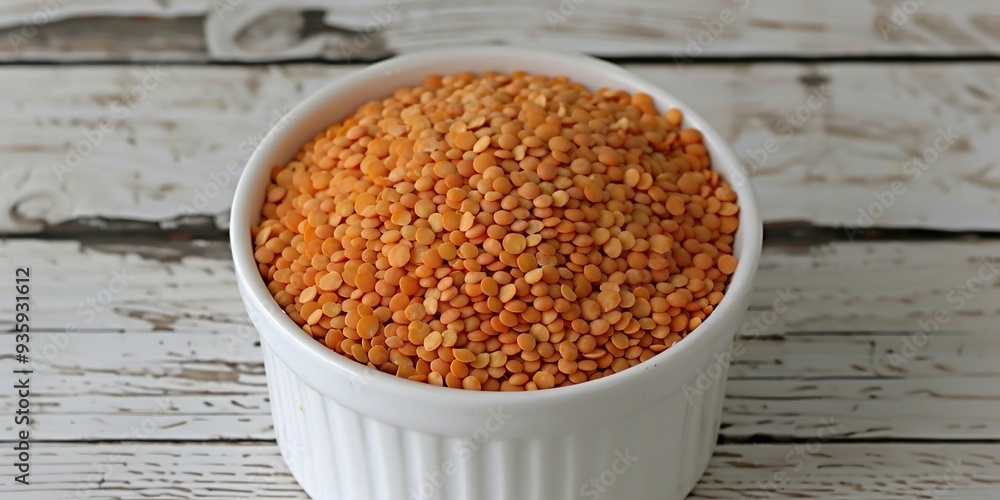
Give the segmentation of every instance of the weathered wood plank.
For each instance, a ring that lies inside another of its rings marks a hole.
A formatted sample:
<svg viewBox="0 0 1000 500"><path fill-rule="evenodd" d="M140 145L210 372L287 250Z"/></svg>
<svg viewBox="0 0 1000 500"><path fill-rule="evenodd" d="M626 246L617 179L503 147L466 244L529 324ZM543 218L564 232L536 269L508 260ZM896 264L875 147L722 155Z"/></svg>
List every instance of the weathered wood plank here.
<svg viewBox="0 0 1000 500"><path fill-rule="evenodd" d="M980 499L994 497L1000 488L1000 448L996 445L956 444L859 444L853 445L826 443L820 438L800 444L791 445L719 446L706 473L690 498L822 498L826 499L887 498L911 499L916 498Z"/></svg>
<svg viewBox="0 0 1000 500"><path fill-rule="evenodd" d="M734 348L722 433L725 440L740 440L756 436L808 438L829 418L838 423L836 439L889 438L1000 439L1000 391L993 382L1000 373L996 327L1000 301L1000 268L1000 242L944 243L843 243L813 247L781 247L765 249L750 311ZM0 244L0 260L15 265L32 265L32 314L34 357L42 363L33 381L38 435L48 439L268 439L273 435L259 348L240 305L224 241L150 245L85 245L70 241L9 240ZM9 290L1 290L0 328L7 330L13 313ZM982 289L965 299L958 286L978 288L977 274L985 280ZM11 409L16 401L0 393L0 414ZM949 315L933 332L939 309ZM949 295L963 298L962 308L948 302ZM701 384L717 383L710 368ZM126 284L121 288L112 281L116 272Z"/></svg>
<svg viewBox="0 0 1000 500"><path fill-rule="evenodd" d="M948 314L942 329L949 332L994 332L1000 309L1000 282L996 265L1000 260L1000 242L992 241L935 243L931 242L835 243L811 247L765 247L753 293L751 321L758 316L764 324L748 327L743 336L784 336L786 332L872 332L882 334L917 331L922 322L930 327L940 308ZM33 329L41 331L62 331L74 327L81 330L142 332L157 331L240 333L248 321L238 295L227 242L217 241L82 244L74 241L17 239L0 241L0 260L10 277L15 266L32 266L35 274L32 280L34 307ZM12 289L0 288L0 329L10 330L13 311ZM788 310L772 316L768 311L779 297L777 290L784 290ZM981 290L967 293L970 283L978 290L980 271L987 278Z"/></svg>
<svg viewBox="0 0 1000 500"><path fill-rule="evenodd" d="M995 377L950 376L952 377L881 379L877 378L800 380L754 379L748 380L732 379L727 383L723 436L737 438L764 436L779 440L813 435L829 421L836 421L836 438L935 439L947 440L976 439L996 439L1000 431L1000 393L995 388ZM849 363L853 360L841 358L841 362ZM933 356L937 353L926 352L925 356Z"/></svg>
<svg viewBox="0 0 1000 500"><path fill-rule="evenodd" d="M986 0L956 1L947 6L930 3L913 3L919 8L903 11L903 2L855 0L804 3L796 0L681 0L672 2L595 0L536 2L525 0L499 3L467 2L460 6L441 0L399 2L398 7L380 0L361 0L335 8L322 10L322 24L303 13L317 4L307 1L295 14L264 2L246 2L229 16L208 16L205 33L212 53L242 60L274 60L278 58L320 57L337 60L378 56L444 46L503 43L579 51L605 56L671 56L780 54L785 55L909 53L924 54L995 53L1000 45L995 29L1000 22ZM307 35L302 34L302 26L315 26ZM254 28L259 36L245 35Z"/></svg>
<svg viewBox="0 0 1000 500"><path fill-rule="evenodd" d="M915 227L946 230L1000 230L1000 219L991 208L1000 205L1000 122L994 82L1000 79L1000 66L971 64L931 65L768 64L675 68L670 65L629 67L689 101L722 131L750 168L766 222L801 221L822 225L865 227ZM185 215L208 214L224 227L238 173L256 144L285 111L329 80L356 70L348 66L291 65L278 67L77 67L60 69L56 80L48 67L6 68L0 82L0 114L27 118L0 124L0 232L30 232L70 220L95 217L172 222ZM74 85L53 90L54 81L73 81ZM926 154L932 162L917 164L911 159Z"/></svg>
<svg viewBox="0 0 1000 500"><path fill-rule="evenodd" d="M75 2L64 0L41 1L31 0L9 0L0 4L0 53L0 61L51 61L158 60L200 61L208 59L205 37L205 17L211 9L212 0L97 0L85 2Z"/></svg>
<svg viewBox="0 0 1000 500"><path fill-rule="evenodd" d="M830 419L838 424L832 439L895 438L989 439L1000 438L1000 389L996 388L998 344L993 333L975 335L932 336L913 359L896 369L885 353L863 352L873 344L885 345L887 351L898 352L902 341L898 336L841 337L830 335L740 341L746 351L737 350L727 388L722 437L730 441L763 435L772 439L809 438ZM31 379L35 437L49 440L96 439L271 439L273 432L261 357L255 342L218 333L87 333L72 337L46 333L34 334L33 345L54 355L35 354L42 362ZM713 366L691 388L703 390L717 382ZM18 402L11 394L1 394L0 411L13 412ZM885 374L864 372L865 365L884 370ZM0 380L13 383L8 369ZM3 425L7 432L15 431L9 421Z"/></svg>
<svg viewBox="0 0 1000 500"><path fill-rule="evenodd" d="M160 440L169 439L270 439L274 437L262 357L255 333L246 338L217 333L144 332L110 333L87 332L76 335L65 333L37 333L32 336L35 366L31 381L34 436L38 439L57 440L93 439ZM0 408L13 412L18 402L12 393L0 395ZM10 370L4 370L3 383L11 381ZM3 427L12 433L17 427L10 422Z"/></svg>
<svg viewBox="0 0 1000 500"><path fill-rule="evenodd" d="M767 445L719 445L705 475L689 499L767 498L938 498L971 499L992 498L1000 484L1000 446L993 444L894 444L882 445L825 443L820 440L803 444ZM45 443L33 446L31 484L26 487L6 481L0 487L0 494L11 494L25 500L68 498L307 498L287 470L274 443L123 443L119 444ZM5 446L0 453L6 463L13 460L12 450Z"/></svg>
<svg viewBox="0 0 1000 500"><path fill-rule="evenodd" d="M30 486L25 486L5 480L0 488L0 495L27 500L53 499L116 498L199 499L308 498L291 475L274 442L253 443L154 443L128 442L116 444L67 443L32 443ZM14 456L9 446L5 446L2 454L6 463L12 463Z"/></svg>
<svg viewBox="0 0 1000 500"><path fill-rule="evenodd" d="M32 271L32 327L34 331L112 330L138 332L165 330L216 332L232 332L248 322L238 294L227 242L164 243L144 245L112 244L93 247L69 241L8 240L2 242L4 269L12 277L16 266L29 266ZM1 297L7 298L0 307L0 329L11 331L14 311L13 289L3 289Z"/></svg>
<svg viewBox="0 0 1000 500"><path fill-rule="evenodd" d="M276 4L263 0L215 2L210 0L53 2L49 4L32 0L6 0L0 8L0 36L12 42L0 45L0 60L206 60L275 61L306 58L337 60L369 58L435 47L476 44L522 44L580 51L605 56L700 56L927 54L997 54L1000 42L996 34L1000 22L989 0L962 0L947 2L852 0L802 2L797 0L680 0L668 3L645 0L575 0L540 2L525 0L491 3L480 0L456 3L439 0L408 1L358 0L330 6L310 0L297 0Z"/></svg>

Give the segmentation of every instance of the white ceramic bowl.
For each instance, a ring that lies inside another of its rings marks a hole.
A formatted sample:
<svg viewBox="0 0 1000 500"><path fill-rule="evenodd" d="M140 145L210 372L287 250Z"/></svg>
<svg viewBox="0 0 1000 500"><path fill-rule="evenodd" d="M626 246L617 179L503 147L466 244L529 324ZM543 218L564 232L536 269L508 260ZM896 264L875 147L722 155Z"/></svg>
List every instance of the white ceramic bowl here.
<svg viewBox="0 0 1000 500"><path fill-rule="evenodd" d="M237 187L231 218L231 242L240 292L261 339L277 439L290 470L308 494L317 499L370 500L454 499L461 500L675 499L685 497L705 470L717 438L728 358L724 355L747 308L760 252L762 228L755 197L740 164L722 136L680 100L620 67L588 57L506 47L471 47L416 53L375 64L332 82L292 110L280 125L271 131L249 161ZM254 264L249 227L258 220L271 167L286 163L310 138L367 101L384 98L401 86L420 84L427 75L490 70L565 75L592 88L606 87L645 92L653 97L659 110L677 106L685 113L685 126L701 129L713 160L713 168L734 185L742 211L734 247L739 264L723 301L697 330L668 350L639 365L612 376L569 387L521 393L488 393L436 387L387 375L345 358L306 335L274 302Z"/></svg>

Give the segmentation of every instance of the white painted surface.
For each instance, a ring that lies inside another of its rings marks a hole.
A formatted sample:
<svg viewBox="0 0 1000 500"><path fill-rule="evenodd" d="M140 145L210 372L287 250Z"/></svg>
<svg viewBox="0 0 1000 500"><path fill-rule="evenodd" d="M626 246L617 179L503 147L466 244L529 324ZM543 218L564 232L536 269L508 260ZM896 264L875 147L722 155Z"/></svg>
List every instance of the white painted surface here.
<svg viewBox="0 0 1000 500"><path fill-rule="evenodd" d="M137 59L273 61L307 58L339 60L377 57L435 47L475 44L525 44L611 56L723 56L921 54L996 54L1000 49L994 5L990 0L961 0L912 3L883 0L677 0L666 2L651 0L598 0L555 2L520 0L502 2L427 0L355 0L331 4L317 0L215 2L211 0L106 0L75 2L47 10L34 0L6 0L0 7L0 26L26 38L26 44L0 45L0 60L70 60ZM117 23L120 39L84 28L96 16L134 18L133 30ZM139 29L144 18L171 19L187 15L193 22L177 25L176 37L167 32L146 33ZM43 26L43 37L29 36L36 25ZM146 43L148 37L159 37L159 43ZM47 22L65 23L45 29Z"/></svg>
<svg viewBox="0 0 1000 500"><path fill-rule="evenodd" d="M890 366L888 351L899 352L904 342L903 336L873 334L851 338L832 334L741 341L746 353L735 358L726 390L722 435L727 439L744 439L757 435L808 440L824 419L833 418L842 426L836 434L841 438L975 439L994 440L1000 438L1000 393L996 387L998 349L993 332L966 335L936 334L901 371ZM69 339L67 346L35 374L33 404L43 408L34 425L38 437L51 440L98 439L270 439L274 438L260 351L252 340L217 333L145 332L109 333L85 332ZM61 343L59 334L39 333L34 338L37 347ZM12 412L17 402L8 394L1 394L0 411ZM866 373L870 365L878 365L885 373ZM3 422L4 432L12 432L12 422ZM154 427L136 435L143 424ZM100 354L95 356L94 345L100 346Z"/></svg>
<svg viewBox="0 0 1000 500"><path fill-rule="evenodd" d="M751 66L694 66L679 70L671 65L627 66L685 100L712 122L751 167L765 222L800 221L833 226L1000 230L1000 106L994 82L1000 79L1000 69L990 65L964 64L945 65L770 64ZM159 72L136 67L72 67L57 70L60 78L54 80L52 67L6 68L0 82L0 115L26 118L0 122L0 232L28 232L77 218L104 217L168 222L189 214L208 214L224 226L237 175L255 145L288 109L328 81L353 71L351 66L292 65L269 67L160 67ZM936 143L945 151L928 156L936 159L926 170L906 163ZM819 88L832 95L824 101L809 96ZM151 85L162 71L162 79L153 90L143 90L143 78ZM54 81L72 81L74 85L53 87Z"/></svg>
<svg viewBox="0 0 1000 500"><path fill-rule="evenodd" d="M949 314L943 329L949 332L995 333L1000 307L1000 276L988 266L1000 262L1000 243L993 241L976 242L876 242L838 243L807 247L767 247L763 252L748 319L760 316L774 304L779 289L800 295L768 328L749 329L742 337L753 337L754 330L782 337L793 331L819 335L828 332L870 332L894 335L919 329L918 321L930 322L941 308ZM237 291L226 242L98 244L63 241L20 239L0 241L0 260L12 276L14 265L32 265L38 275L32 280L37 317L32 320L36 331L64 331L72 321L82 330L137 332L167 331L229 334L248 324ZM948 293L957 298L958 290L981 271L988 277L987 286L960 303L948 303ZM13 310L11 290L0 288L0 328L9 329ZM117 271L128 285L109 298L105 291Z"/></svg>
<svg viewBox="0 0 1000 500"><path fill-rule="evenodd" d="M818 441L799 444L721 445L690 499L788 498L820 498L843 499L872 498L914 499L940 498L971 500L994 498L1000 475L1000 446L993 444L843 444ZM194 499L307 498L291 476L273 443L242 442L176 443L58 443L37 444L34 456L34 470L37 477L28 488L0 484L0 494L26 500L48 500L54 498L183 498ZM0 453L6 463L12 452L5 446Z"/></svg>

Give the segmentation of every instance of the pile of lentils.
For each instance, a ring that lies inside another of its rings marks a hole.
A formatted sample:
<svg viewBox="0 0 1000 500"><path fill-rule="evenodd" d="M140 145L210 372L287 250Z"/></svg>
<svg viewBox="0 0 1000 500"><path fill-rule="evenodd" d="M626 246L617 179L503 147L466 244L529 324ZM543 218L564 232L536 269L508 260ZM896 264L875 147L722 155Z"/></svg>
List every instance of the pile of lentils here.
<svg viewBox="0 0 1000 500"><path fill-rule="evenodd" d="M421 86L401 88L385 100L369 102L304 145L290 163L272 169L260 223L252 228L258 268L275 300L303 330L335 352L384 372L415 381L468 390L509 391L548 389L605 377L651 359L695 330L722 300L727 281L737 266L732 247L738 223L735 192L714 170L700 131L682 127L684 116L677 108L658 113L649 95L602 88L593 91L564 77L491 73L428 77Z"/></svg>

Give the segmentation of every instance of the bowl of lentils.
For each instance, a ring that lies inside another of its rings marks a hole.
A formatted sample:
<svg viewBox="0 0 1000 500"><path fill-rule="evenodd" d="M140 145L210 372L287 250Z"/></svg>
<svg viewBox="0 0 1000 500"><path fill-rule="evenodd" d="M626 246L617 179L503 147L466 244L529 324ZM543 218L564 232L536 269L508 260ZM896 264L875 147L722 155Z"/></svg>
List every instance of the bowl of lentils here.
<svg viewBox="0 0 1000 500"><path fill-rule="evenodd" d="M293 109L261 143L241 176L232 210L231 239L240 293L260 335L278 444L294 476L313 498L456 499L684 498L703 472L716 442L731 342L748 305L761 245L761 223L751 185L724 138L682 101L621 67L584 56L505 47L474 47L423 52L382 61L334 81Z"/></svg>

